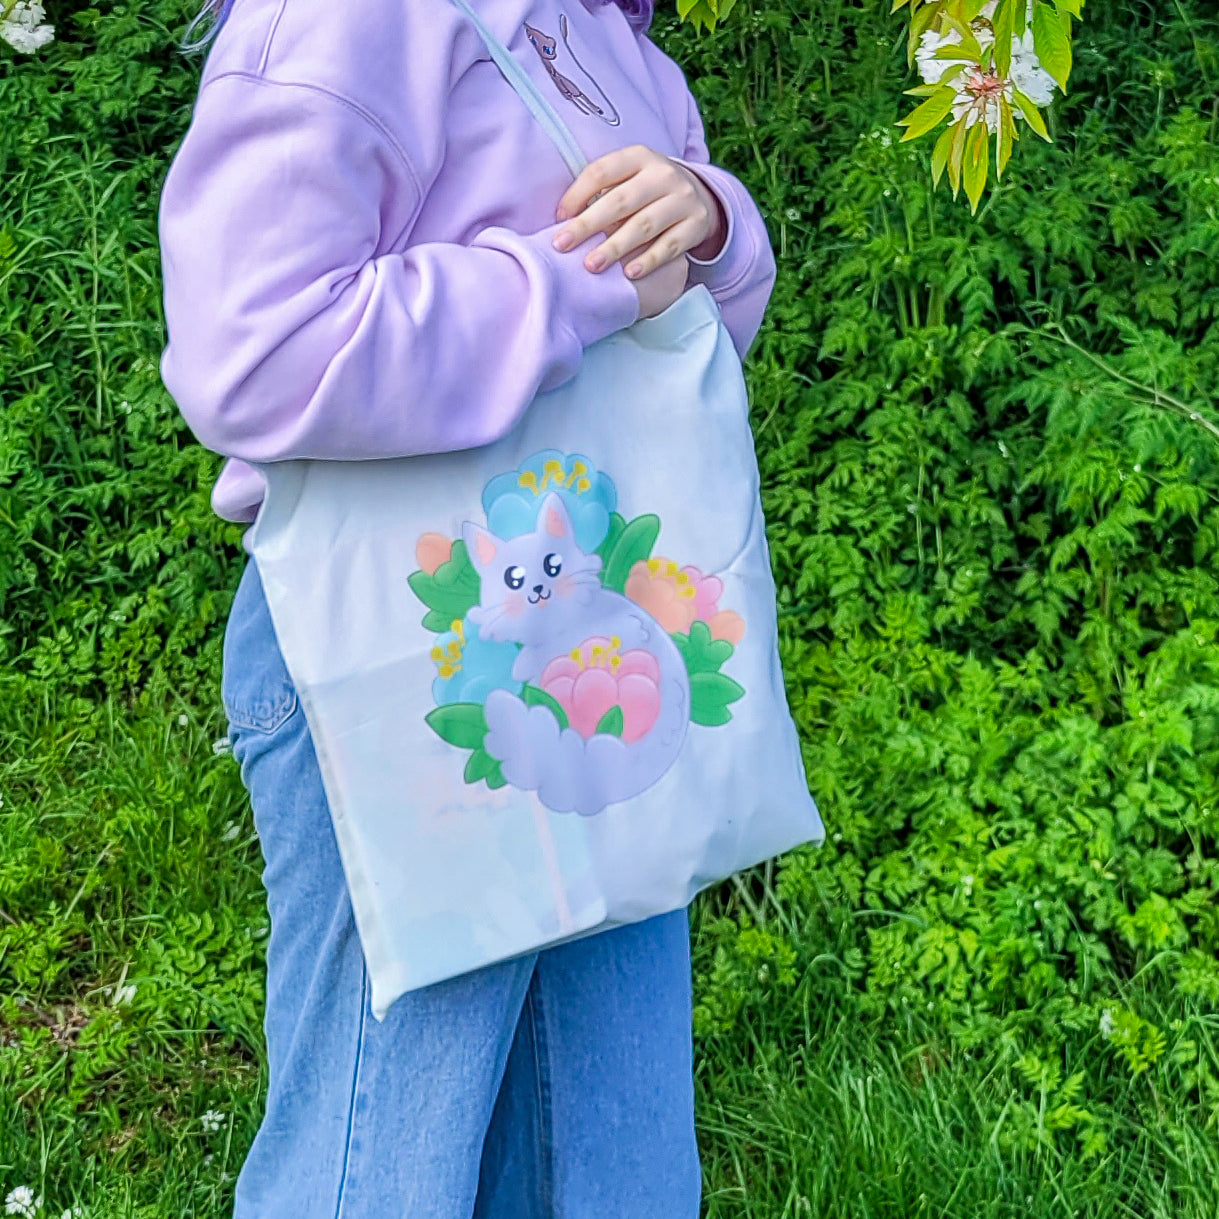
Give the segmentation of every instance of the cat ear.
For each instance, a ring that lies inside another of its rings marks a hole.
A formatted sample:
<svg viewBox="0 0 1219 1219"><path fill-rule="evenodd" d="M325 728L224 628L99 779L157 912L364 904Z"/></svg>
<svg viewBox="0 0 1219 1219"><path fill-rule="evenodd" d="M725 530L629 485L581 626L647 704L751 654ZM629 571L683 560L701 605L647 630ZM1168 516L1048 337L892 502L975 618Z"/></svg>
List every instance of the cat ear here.
<svg viewBox="0 0 1219 1219"><path fill-rule="evenodd" d="M569 538L572 533L570 519L560 496L552 491L543 501L539 515L539 522L542 530L546 535L559 539Z"/></svg>
<svg viewBox="0 0 1219 1219"><path fill-rule="evenodd" d="M498 552L499 540L490 533L472 522L466 522L462 529L462 536L469 556L476 569L481 570L493 562Z"/></svg>

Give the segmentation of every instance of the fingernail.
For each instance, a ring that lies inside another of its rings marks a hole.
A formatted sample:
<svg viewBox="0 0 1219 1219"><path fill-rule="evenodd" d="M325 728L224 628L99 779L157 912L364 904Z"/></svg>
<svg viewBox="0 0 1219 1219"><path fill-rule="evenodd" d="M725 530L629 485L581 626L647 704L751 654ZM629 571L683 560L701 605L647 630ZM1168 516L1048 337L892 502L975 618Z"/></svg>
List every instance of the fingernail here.
<svg viewBox="0 0 1219 1219"><path fill-rule="evenodd" d="M561 223L569 217L565 207L559 206L556 212L556 220Z"/></svg>
<svg viewBox="0 0 1219 1219"><path fill-rule="evenodd" d="M633 279L637 278L642 274L643 268L641 264L637 263L633 263L628 268L626 272L627 276Z"/></svg>
<svg viewBox="0 0 1219 1219"><path fill-rule="evenodd" d="M598 254L590 256L587 265L589 270L596 272L601 270L606 264L605 256Z"/></svg>
<svg viewBox="0 0 1219 1219"><path fill-rule="evenodd" d="M553 243L555 248L561 252L565 252L572 248L574 243L571 234L567 232L562 232L556 236Z"/></svg>

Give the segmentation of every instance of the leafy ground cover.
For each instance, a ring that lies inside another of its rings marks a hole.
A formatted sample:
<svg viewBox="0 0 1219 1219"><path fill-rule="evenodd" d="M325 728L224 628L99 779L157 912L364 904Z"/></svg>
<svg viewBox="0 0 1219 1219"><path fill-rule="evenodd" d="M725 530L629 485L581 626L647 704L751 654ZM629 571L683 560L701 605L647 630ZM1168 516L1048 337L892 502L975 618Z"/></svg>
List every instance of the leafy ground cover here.
<svg viewBox="0 0 1219 1219"><path fill-rule="evenodd" d="M831 841L709 893L695 912L699 1112L709 1216L1163 1216L1210 1219L1219 1211L1219 860L1219 623L1216 376L1219 352L1219 23L1206 0L1161 5L1094 0L1077 44L1072 96L1053 110L1054 146L1027 143L976 219L931 189L926 156L891 135L906 77L902 28L871 0L743 2L711 37L662 18L657 30L693 76L717 157L743 173L768 215L782 275L750 372L791 699ZM156 376L162 337L154 211L161 178L189 114L197 70L173 51L191 7L177 0L51 6L59 37L36 58L0 60L0 1197L25 1185L51 1215L78 1205L95 1216L222 1215L260 1110L262 863L234 765L220 750L219 638L240 565L237 530L211 517L205 498L218 463L190 440Z"/></svg>

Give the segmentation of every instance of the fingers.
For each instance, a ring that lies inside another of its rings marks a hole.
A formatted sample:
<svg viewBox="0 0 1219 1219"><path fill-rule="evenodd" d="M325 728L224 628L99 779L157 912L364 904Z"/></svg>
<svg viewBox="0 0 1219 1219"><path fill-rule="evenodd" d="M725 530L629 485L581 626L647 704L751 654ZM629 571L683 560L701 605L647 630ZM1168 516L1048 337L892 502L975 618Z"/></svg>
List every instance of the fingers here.
<svg viewBox="0 0 1219 1219"><path fill-rule="evenodd" d="M602 233L606 238L585 256L584 265L594 273L621 261L625 263L627 276L638 279L692 250L706 239L711 220L706 199L697 186L694 176L667 158L643 146L634 146L603 156L587 166L561 199L556 213L562 226L554 238L555 248L564 253Z"/></svg>
<svg viewBox="0 0 1219 1219"><path fill-rule="evenodd" d="M678 202L668 197L661 198L637 211L607 235L606 239L586 256L585 264L589 270L597 271L623 260L636 249L649 246L659 237L684 220L686 215Z"/></svg>
<svg viewBox="0 0 1219 1219"><path fill-rule="evenodd" d="M554 243L556 248L562 252L573 248L598 233L610 233L623 227L624 223L648 206L664 196L664 184L642 172L637 172L632 178L611 188L591 202L580 215L567 222L556 236ZM593 270L590 260L585 263Z"/></svg>
<svg viewBox="0 0 1219 1219"><path fill-rule="evenodd" d="M588 164L560 199L556 212L556 220L560 222L583 213L595 197L633 176L654 154L644 146L634 145L605 155ZM591 231L585 233L584 237L591 235Z"/></svg>
<svg viewBox="0 0 1219 1219"><path fill-rule="evenodd" d="M696 220L686 218L667 230L642 253L629 261L625 269L626 275L632 280L642 278L666 264L682 257L700 242L701 227Z"/></svg>

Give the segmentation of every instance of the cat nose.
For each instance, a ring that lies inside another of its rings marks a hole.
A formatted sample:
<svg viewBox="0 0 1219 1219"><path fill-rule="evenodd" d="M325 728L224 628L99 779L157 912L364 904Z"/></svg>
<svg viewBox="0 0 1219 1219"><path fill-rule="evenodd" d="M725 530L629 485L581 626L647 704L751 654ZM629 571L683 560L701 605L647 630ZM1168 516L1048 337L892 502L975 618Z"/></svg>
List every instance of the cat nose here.
<svg viewBox="0 0 1219 1219"><path fill-rule="evenodd" d="M541 584L536 584L533 588L533 592L539 595L544 592L544 586Z"/></svg>

